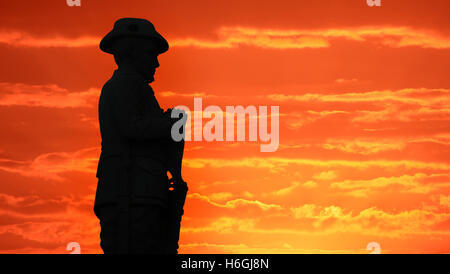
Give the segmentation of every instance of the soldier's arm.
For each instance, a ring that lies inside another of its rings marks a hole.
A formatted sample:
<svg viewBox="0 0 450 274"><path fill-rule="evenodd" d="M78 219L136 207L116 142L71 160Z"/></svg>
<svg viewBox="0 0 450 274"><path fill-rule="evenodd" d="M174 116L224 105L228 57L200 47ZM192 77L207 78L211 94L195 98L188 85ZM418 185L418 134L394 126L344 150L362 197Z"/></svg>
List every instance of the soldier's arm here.
<svg viewBox="0 0 450 274"><path fill-rule="evenodd" d="M171 127L172 125L169 117L163 115L146 113L145 115L138 112L139 103L132 86L129 86L115 89L113 93L112 104L114 115L120 131L121 135L129 139L142 140L146 140L167 139L171 138Z"/></svg>

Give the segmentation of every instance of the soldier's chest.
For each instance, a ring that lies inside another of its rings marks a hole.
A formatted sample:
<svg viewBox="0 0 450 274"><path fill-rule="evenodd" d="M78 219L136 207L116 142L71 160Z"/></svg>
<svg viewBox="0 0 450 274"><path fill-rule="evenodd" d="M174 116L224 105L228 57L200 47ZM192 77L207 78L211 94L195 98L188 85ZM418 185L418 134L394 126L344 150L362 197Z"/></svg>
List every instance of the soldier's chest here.
<svg viewBox="0 0 450 274"><path fill-rule="evenodd" d="M161 109L159 104L155 96L154 95L153 90L148 86L149 87L144 87L138 90L138 94L137 94L140 107L139 111L143 114L148 112L153 113L160 113Z"/></svg>

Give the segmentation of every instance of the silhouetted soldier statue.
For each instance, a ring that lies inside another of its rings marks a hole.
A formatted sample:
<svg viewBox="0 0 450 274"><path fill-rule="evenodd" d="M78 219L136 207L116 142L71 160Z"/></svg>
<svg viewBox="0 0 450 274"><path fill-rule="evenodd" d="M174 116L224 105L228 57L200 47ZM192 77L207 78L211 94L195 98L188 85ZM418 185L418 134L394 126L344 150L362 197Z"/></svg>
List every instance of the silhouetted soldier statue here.
<svg viewBox="0 0 450 274"><path fill-rule="evenodd" d="M115 22L113 30L106 35L100 43L100 50L113 55L118 67L102 89L99 101L99 118L102 149L97 170L98 183L94 207L94 211L100 221L101 229L101 247L105 253L177 253L181 219L184 212L183 208L188 188L181 175L181 165L185 140L178 142L173 141L171 134L172 125L180 118L171 118L172 111L176 111L185 120L185 113L172 109L165 111L161 109L149 84L154 78L155 69L159 66L157 56L167 51L169 47L168 43L155 29L150 21L134 18L122 18ZM167 171L173 177L169 180Z"/></svg>

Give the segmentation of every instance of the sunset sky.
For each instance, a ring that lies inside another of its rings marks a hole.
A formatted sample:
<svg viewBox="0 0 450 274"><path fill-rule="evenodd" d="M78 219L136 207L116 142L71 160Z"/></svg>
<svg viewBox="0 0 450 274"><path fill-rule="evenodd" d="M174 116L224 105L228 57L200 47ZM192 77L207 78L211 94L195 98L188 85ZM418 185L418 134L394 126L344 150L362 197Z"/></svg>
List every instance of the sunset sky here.
<svg viewBox="0 0 450 274"><path fill-rule="evenodd" d="M450 253L450 2L445 0L382 0L382 7L368 7L365 0L221 1L119 1L81 0L81 7L68 7L65 0L27 1L0 1L0 253L68 253L65 246L70 242L79 242L82 253L101 253L99 242L100 225L92 210L97 181L96 173L101 141L98 120L98 101L101 88L116 68L112 55L99 51L98 42L112 27L115 20L122 17L137 17L149 19L170 44L169 52L160 55L153 88L162 108L186 105L193 109L194 97L202 97L203 106L279 106L280 143L277 152L260 152L261 142L186 142L183 175L189 186L181 232L179 253L369 253L366 247L369 242L379 242L382 253Z"/></svg>

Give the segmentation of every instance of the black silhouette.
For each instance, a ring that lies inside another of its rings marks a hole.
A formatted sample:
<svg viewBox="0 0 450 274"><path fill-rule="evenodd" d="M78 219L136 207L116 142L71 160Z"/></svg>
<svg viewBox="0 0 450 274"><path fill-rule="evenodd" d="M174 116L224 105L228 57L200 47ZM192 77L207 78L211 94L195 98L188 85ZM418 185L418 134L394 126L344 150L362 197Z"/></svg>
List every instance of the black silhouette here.
<svg viewBox="0 0 450 274"><path fill-rule="evenodd" d="M144 19L132 18L122 18L115 22L113 30L106 35L100 43L100 50L114 55L118 68L102 88L99 103L99 118L102 149L97 170L98 183L94 207L94 211L100 221L101 229L101 247L105 253L144 253L177 254L181 219L184 212L183 208L188 188L181 175L181 166L185 141L175 142L171 136L172 125L180 118L171 118L172 108L165 111L160 108L149 83L153 81L155 70L159 65L157 56L167 51L169 47L168 43L155 29L152 23ZM166 171L172 175L170 181Z"/></svg>

